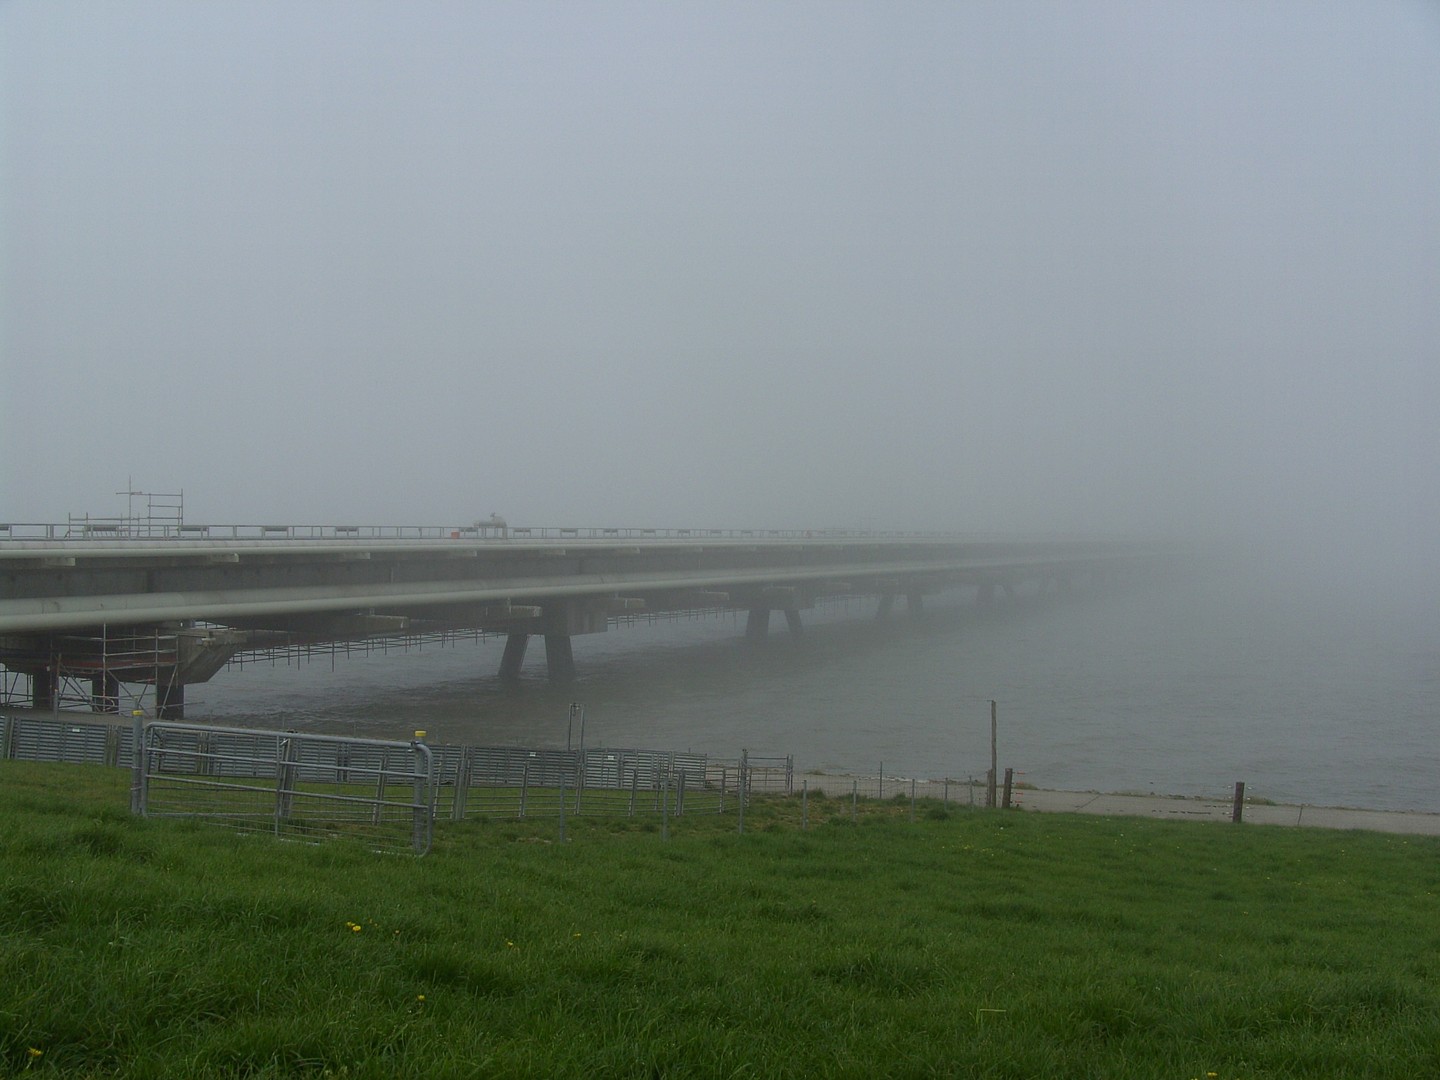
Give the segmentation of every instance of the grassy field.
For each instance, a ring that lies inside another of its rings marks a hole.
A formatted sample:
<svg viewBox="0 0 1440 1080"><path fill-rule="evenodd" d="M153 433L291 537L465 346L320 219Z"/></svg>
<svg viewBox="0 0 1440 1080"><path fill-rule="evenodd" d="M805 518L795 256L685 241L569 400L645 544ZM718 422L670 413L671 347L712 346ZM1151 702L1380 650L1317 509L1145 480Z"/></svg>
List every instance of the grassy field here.
<svg viewBox="0 0 1440 1080"><path fill-rule="evenodd" d="M890 1076L1180 1078L1440 1076L1440 841L1371 834L921 807L912 824L908 802L849 821L849 800L811 800L808 832L794 800L757 800L739 837L733 816L673 819L666 841L655 822L581 818L569 822L569 843L556 843L554 822L441 823L430 856L374 855L351 843L306 846L189 824L131 819L122 770L0 762L0 1073L91 1077Z"/></svg>

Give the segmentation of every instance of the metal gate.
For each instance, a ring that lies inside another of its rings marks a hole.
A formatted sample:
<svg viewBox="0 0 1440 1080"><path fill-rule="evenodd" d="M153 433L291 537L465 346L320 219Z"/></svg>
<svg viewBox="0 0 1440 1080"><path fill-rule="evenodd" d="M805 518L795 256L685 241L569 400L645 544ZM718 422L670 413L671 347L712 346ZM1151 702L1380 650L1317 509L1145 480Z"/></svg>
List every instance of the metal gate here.
<svg viewBox="0 0 1440 1080"><path fill-rule="evenodd" d="M435 772L431 749L420 741L405 742L156 722L145 725L135 766L134 811L145 816L199 819L241 830L315 842L336 839L358 840L377 850L411 850L420 855L428 851L433 840Z"/></svg>

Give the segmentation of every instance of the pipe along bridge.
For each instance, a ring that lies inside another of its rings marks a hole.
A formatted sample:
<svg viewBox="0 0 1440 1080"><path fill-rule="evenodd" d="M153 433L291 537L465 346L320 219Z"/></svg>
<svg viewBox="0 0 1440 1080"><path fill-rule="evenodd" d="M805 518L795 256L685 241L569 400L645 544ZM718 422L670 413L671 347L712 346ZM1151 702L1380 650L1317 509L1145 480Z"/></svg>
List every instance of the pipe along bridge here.
<svg viewBox="0 0 1440 1080"><path fill-rule="evenodd" d="M965 584L976 586L982 601L1029 584L1059 589L1078 579L1106 577L1154 563L1161 553L1142 545L1099 541L983 540L925 536L629 530L432 530L434 536L391 536L350 526L300 531L267 526L259 535L189 526L157 536L99 537L89 534L26 540L18 527L0 526L0 664L5 668L7 697L27 677L32 707L53 710L66 682L88 683L91 708L116 713L122 682L154 686L156 714L162 719L182 716L185 684L206 681L238 654L289 645L406 637L463 630L506 635L500 675L516 677L531 637L543 637L549 677L562 683L574 677L573 636L603 632L617 618L652 613L745 610L747 636L764 638L772 611L783 611L791 633L802 633L802 613L818 600L849 596L874 597L880 618L903 596L911 613L920 610L926 595Z"/></svg>

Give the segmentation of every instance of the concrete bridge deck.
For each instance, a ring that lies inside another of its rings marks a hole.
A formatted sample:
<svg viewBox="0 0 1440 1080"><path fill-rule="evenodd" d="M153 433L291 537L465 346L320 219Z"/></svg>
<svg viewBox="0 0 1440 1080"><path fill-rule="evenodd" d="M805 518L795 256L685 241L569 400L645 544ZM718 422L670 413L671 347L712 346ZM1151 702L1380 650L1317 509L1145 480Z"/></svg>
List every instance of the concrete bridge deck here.
<svg viewBox="0 0 1440 1080"><path fill-rule="evenodd" d="M116 681L152 682L172 715L178 711L185 683L204 681L236 653L286 639L317 642L468 628L507 635L502 675L517 674L530 635L543 635L552 679L573 676L572 636L603 631L618 616L691 610L746 610L748 635L764 637L771 611L783 611L792 633L802 630L801 612L827 597L873 596L883 616L901 595L917 611L927 594L965 584L977 585L983 598L1023 586L1060 588L1072 580L1113 574L1154 562L1156 551L1139 545L1090 541L981 539L942 536L729 530L541 529L482 526L392 536L356 527L177 527L159 536L134 536L86 526L62 536L37 536L13 525L0 530L0 664L32 679L34 703L42 707L65 676L91 676L97 700L112 699Z"/></svg>

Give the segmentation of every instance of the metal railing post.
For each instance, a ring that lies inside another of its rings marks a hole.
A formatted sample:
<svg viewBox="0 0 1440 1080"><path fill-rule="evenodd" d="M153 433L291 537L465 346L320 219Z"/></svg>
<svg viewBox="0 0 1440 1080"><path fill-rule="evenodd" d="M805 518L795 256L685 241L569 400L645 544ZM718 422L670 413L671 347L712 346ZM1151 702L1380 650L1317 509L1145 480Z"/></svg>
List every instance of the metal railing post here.
<svg viewBox="0 0 1440 1080"><path fill-rule="evenodd" d="M738 821L737 832L742 835L744 831L744 821L746 804L748 800L748 753L747 749L742 749L737 780Z"/></svg>
<svg viewBox="0 0 1440 1080"><path fill-rule="evenodd" d="M131 809L133 814L145 816L147 808L146 765L146 754L143 715L139 710L133 710L132 715L132 739L133 769L131 793Z"/></svg>
<svg viewBox="0 0 1440 1080"><path fill-rule="evenodd" d="M412 845L417 854L423 854L429 850L433 834L434 806L431 794L434 788L434 761L431 749L418 738L410 744L414 753L413 766Z"/></svg>

